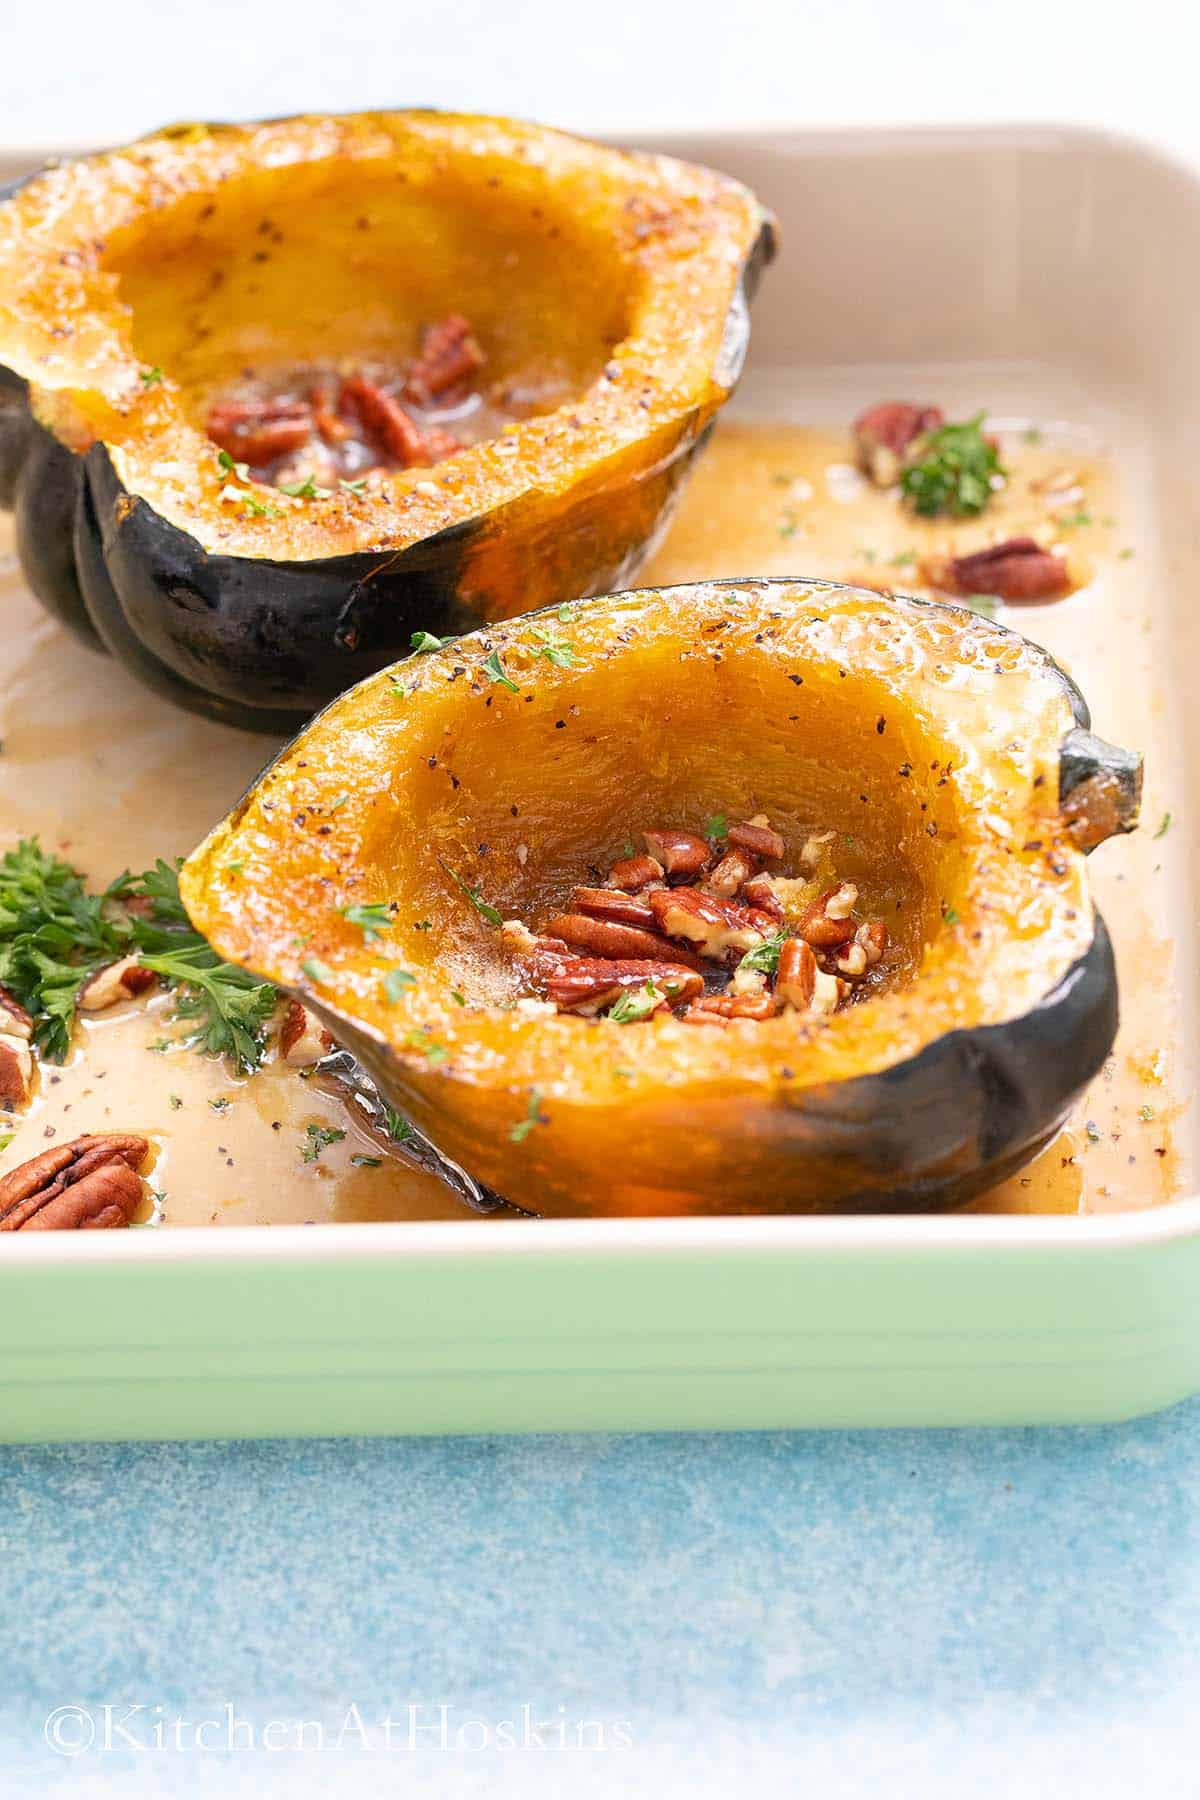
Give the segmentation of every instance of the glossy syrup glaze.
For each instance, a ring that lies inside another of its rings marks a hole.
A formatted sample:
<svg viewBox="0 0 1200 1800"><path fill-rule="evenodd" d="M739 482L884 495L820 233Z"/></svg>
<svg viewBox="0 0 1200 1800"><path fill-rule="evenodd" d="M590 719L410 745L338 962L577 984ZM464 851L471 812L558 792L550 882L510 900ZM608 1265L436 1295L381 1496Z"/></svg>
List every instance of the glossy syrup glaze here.
<svg viewBox="0 0 1200 1800"><path fill-rule="evenodd" d="M977 1210L1067 1212L1145 1207L1173 1197L1182 1177L1175 1141L1175 1023L1155 770L1163 726L1142 631L1137 547L1123 532L1114 471L1102 462L1013 438L1004 445L1013 478L980 521L919 522L854 472L847 434L724 423L700 466L665 543L642 577L647 584L743 574L810 574L924 592L919 572L927 558L968 551L1025 530L1048 531L1045 480L1069 467L1081 496L1052 524L1081 586L1066 602L1002 609L998 616L1043 643L1081 681L1105 735L1145 749L1150 770L1144 829L1135 837L1107 845L1091 860L1095 894L1114 938L1122 981L1123 1023L1114 1054L1066 1132L1026 1170L975 1204ZM149 1134L156 1148L150 1180L164 1225L472 1217L443 1184L384 1143L336 1092L275 1062L248 1080L184 1048L170 1046L169 1001L161 997L116 1010L82 1026L69 1064L44 1071L30 1111L2 1127L15 1135L0 1157L0 1172L58 1140L96 1129L132 1129ZM0 702L0 847L35 833L102 885L121 869L186 852L234 801L270 753L263 740L184 717L140 691L117 669L67 640L24 592L7 537L0 539L0 579L10 651ZM310 1125L347 1132L306 1161Z"/></svg>

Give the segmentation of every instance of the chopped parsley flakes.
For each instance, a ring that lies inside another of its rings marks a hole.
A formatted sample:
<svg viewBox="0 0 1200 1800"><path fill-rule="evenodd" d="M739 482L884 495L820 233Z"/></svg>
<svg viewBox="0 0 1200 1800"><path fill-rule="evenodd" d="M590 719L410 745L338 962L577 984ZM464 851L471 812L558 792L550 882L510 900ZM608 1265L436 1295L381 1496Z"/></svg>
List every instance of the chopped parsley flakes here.
<svg viewBox="0 0 1200 1800"><path fill-rule="evenodd" d="M327 1127L311 1123L306 1128L306 1140L302 1147L302 1162L307 1163L316 1162L325 1148L344 1139L347 1134L343 1128Z"/></svg>
<svg viewBox="0 0 1200 1800"><path fill-rule="evenodd" d="M509 1136L512 1142L518 1144L523 1143L535 1125L548 1123L547 1119L540 1113L541 1097L540 1089L536 1088L531 1089L527 1110L525 1117L511 1128Z"/></svg>
<svg viewBox="0 0 1200 1800"><path fill-rule="evenodd" d="M494 647L481 665L484 672L492 683L503 687L514 693L520 692L518 685L508 675L501 660L499 650Z"/></svg>
<svg viewBox="0 0 1200 1800"><path fill-rule="evenodd" d="M405 969L395 968L387 972L382 981L384 995L388 1004L396 1004L408 989L414 988L417 984L416 977Z"/></svg>
<svg viewBox="0 0 1200 1800"><path fill-rule="evenodd" d="M577 666L577 658L573 646L566 639L555 639L551 633L539 627L532 627L534 634L539 640L539 646L535 651L535 655L542 658L556 667L569 668Z"/></svg>
<svg viewBox="0 0 1200 1800"><path fill-rule="evenodd" d="M746 953L738 964L739 969L755 970L768 975L777 973L781 950L789 935L787 931L780 931Z"/></svg>
<svg viewBox="0 0 1200 1800"><path fill-rule="evenodd" d="M442 867L455 883L485 921L495 928L499 928L504 923L501 912L481 898L481 890L477 887L472 887L446 864L442 863Z"/></svg>
<svg viewBox="0 0 1200 1800"><path fill-rule="evenodd" d="M391 910L387 902L377 902L351 905L340 909L342 915L351 924L361 928L365 944L371 944L392 926Z"/></svg>
<svg viewBox="0 0 1200 1800"><path fill-rule="evenodd" d="M643 989L623 992L609 1009L606 1016L611 1022L622 1025L641 1020L649 1016L660 1003L662 996L652 983L648 981Z"/></svg>

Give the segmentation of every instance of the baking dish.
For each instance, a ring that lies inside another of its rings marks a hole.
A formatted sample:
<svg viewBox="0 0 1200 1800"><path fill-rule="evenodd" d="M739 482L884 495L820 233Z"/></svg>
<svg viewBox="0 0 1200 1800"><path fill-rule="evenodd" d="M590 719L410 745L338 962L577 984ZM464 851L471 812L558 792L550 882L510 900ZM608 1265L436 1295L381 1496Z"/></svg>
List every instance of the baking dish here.
<svg viewBox="0 0 1200 1800"><path fill-rule="evenodd" d="M1160 1208L1094 1217L913 1217L515 1222L481 1232L473 1222L100 1234L9 1245L2 1263L3 1431L8 1438L318 1434L367 1431L939 1424L1116 1418L1166 1404L1200 1386L1200 1333L1192 1323L1200 1257L1200 1201L1190 1198ZM1186 599L1197 539L1196 498L1188 492L1198 361L1178 277L1200 251L1200 181L1150 149L1088 132L1022 129L979 132L709 134L648 144L716 165L750 183L781 216L783 255L761 298L751 363L737 404L746 417L844 418L846 393L937 390L953 406L985 384L996 410L1085 421L1117 449L1144 568L1150 678L1100 657L1086 684L1099 718L1122 681L1151 678L1170 761L1149 779L1176 822L1160 848L1171 869L1165 934L1175 939L1183 1088L1195 1062L1194 959L1185 923L1195 870L1187 790L1200 724L1183 701L1198 632Z"/></svg>

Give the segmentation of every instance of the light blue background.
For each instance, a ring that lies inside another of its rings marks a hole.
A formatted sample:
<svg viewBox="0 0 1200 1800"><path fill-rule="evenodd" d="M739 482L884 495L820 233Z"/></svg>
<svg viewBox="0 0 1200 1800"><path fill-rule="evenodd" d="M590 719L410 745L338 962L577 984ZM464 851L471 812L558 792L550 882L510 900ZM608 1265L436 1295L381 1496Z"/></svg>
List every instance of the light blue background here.
<svg viewBox="0 0 1200 1800"><path fill-rule="evenodd" d="M0 1453L0 1736L11 1793L540 1794L643 1793L866 1796L1123 1795L1196 1795L1195 1701L1200 1677L1200 1402L1128 1426L1035 1431L429 1440L11 1449ZM229 1701L244 1720L322 1718L333 1731L355 1701L365 1722L411 1702L497 1722L528 1700L542 1716L628 1722L635 1748L621 1753L362 1752L350 1730L342 1749L302 1754L93 1753L70 1762L41 1746L42 1719L53 1706L71 1702L183 1706L192 1721Z"/></svg>
<svg viewBox="0 0 1200 1800"><path fill-rule="evenodd" d="M1119 1429L988 1433L488 1440L0 1450L0 1793L282 1795L667 1794L917 1797L1200 1795L1195 1725L1200 1689L1200 1403ZM60 0L54 10L12 5L0 17L0 151L120 139L168 119L430 101L587 124L799 121L817 124L1030 118L1082 120L1144 132L1200 155L1188 13L1178 0L1143 0L1137 15L1076 0L1010 0L1004 9L934 0L914 9L888 0L744 0L611 0L603 9L556 0L462 0L454 7L292 1L282 10L223 0L192 8ZM499 1722L528 1700L542 1716L630 1721L632 1753L369 1753L53 1756L41 1743L49 1709L72 1702L182 1706L191 1720L231 1702L242 1719L320 1718L333 1732L353 1701L367 1723L410 1702Z"/></svg>

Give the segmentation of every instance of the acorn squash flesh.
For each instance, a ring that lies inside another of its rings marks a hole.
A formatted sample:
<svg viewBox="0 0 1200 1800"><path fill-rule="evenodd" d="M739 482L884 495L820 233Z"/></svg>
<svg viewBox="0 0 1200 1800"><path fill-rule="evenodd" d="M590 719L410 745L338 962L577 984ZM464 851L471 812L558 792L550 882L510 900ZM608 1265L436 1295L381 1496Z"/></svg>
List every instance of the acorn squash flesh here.
<svg viewBox="0 0 1200 1800"><path fill-rule="evenodd" d="M1090 736L1084 703L1045 652L966 610L805 581L724 582L603 597L480 632L376 677L333 703L289 748L185 866L182 888L191 918L223 954L299 995L370 1071L390 1100L481 1181L532 1211L551 1214L841 1210L951 1205L1001 1177L1044 1145L1109 1051L1117 1019L1111 946L1089 900L1084 847L1100 833L1134 824L1137 762ZM888 984L868 1001L818 1021L793 1013L706 1030L667 1014L625 1025L535 1010L494 921L554 913L586 867L607 868L642 831L665 825L700 831L711 814L740 818L767 813L794 855L814 828L838 832L838 868L885 910L891 938ZM388 928L370 938L346 913L379 902L390 907ZM570 645L567 667L545 658L546 638Z"/></svg>

